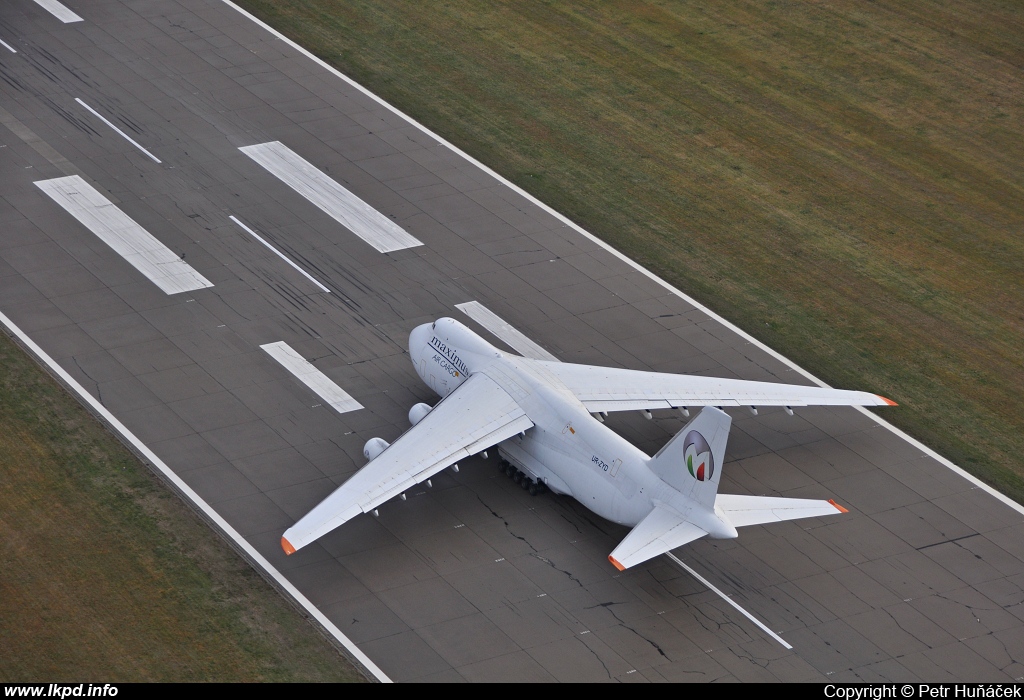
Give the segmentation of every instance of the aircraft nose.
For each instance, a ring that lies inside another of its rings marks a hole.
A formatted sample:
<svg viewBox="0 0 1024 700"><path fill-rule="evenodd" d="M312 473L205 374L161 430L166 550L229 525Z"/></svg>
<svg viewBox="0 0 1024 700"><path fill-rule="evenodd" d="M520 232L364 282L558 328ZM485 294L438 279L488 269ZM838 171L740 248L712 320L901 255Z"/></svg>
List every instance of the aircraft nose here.
<svg viewBox="0 0 1024 700"><path fill-rule="evenodd" d="M429 342L432 332L432 324L423 324L413 329L410 334L409 343L410 354L415 356L420 349Z"/></svg>

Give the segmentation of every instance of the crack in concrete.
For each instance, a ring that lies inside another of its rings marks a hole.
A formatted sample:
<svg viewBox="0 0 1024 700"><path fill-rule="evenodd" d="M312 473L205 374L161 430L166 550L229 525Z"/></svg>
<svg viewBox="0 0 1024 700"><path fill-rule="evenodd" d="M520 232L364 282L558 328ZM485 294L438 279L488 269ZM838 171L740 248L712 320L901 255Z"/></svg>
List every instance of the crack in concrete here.
<svg viewBox="0 0 1024 700"><path fill-rule="evenodd" d="M889 610L883 609L883 613L887 614L900 630L906 633L929 649L934 648L928 644L922 639L908 629L903 626Z"/></svg>
<svg viewBox="0 0 1024 700"><path fill-rule="evenodd" d="M550 560L542 556L536 552L530 555L548 565L555 570L566 575L570 580L575 582L578 586L583 587L581 580L579 579L570 572L559 568Z"/></svg>
<svg viewBox="0 0 1024 700"><path fill-rule="evenodd" d="M92 377L80 364L76 356L72 356L72 358L78 368L88 379L94 383L97 396L97 399L101 405L105 405L102 395L102 391L99 382Z"/></svg>
<svg viewBox="0 0 1024 700"><path fill-rule="evenodd" d="M577 533L582 534L582 531L577 524L570 519L565 513L558 514L569 523L573 526Z"/></svg>
<svg viewBox="0 0 1024 700"><path fill-rule="evenodd" d="M661 656L672 661L672 660L656 642L640 633L633 627L625 623L623 619L619 617L612 608L615 605L623 604L616 602L607 602L592 606L583 609L593 609L597 607L603 607L619 622L620 626L630 631L656 649Z"/></svg>
<svg viewBox="0 0 1024 700"><path fill-rule="evenodd" d="M967 603L963 603L945 595L936 593L935 595L939 598L963 607L970 611L977 622L981 623L981 617L974 611L978 610L987 611L994 611L1002 608L1003 607L993 603L993 607L974 606Z"/></svg>
<svg viewBox="0 0 1024 700"><path fill-rule="evenodd" d="M962 540L979 536L978 532L959 537L953 538L927 545L916 547L917 551L921 551L929 548L951 543L957 544ZM974 555L980 559L981 557L977 555ZM969 549L964 551L970 551Z"/></svg>
<svg viewBox="0 0 1024 700"><path fill-rule="evenodd" d="M613 678L609 668L597 653L597 652L584 642L582 642L585 648L593 654L593 655L603 667L608 677L609 678Z"/></svg>
<svg viewBox="0 0 1024 700"><path fill-rule="evenodd" d="M999 643L1009 661L1005 666L1001 666L1000 670L1006 671L1011 666L1019 663L1010 652L1005 642L997 637L993 631L988 634Z"/></svg>
<svg viewBox="0 0 1024 700"><path fill-rule="evenodd" d="M91 381L98 384L97 380L90 375L81 365L78 360L77 356L71 356L76 365L83 374Z"/></svg>
<svg viewBox="0 0 1024 700"><path fill-rule="evenodd" d="M768 659L758 659L751 655L747 655L740 653L736 648L731 648L732 653L738 658L746 660L752 665L757 666L766 670L770 662Z"/></svg>
<svg viewBox="0 0 1024 700"><path fill-rule="evenodd" d="M501 520L508 534L526 544L532 550L531 554L535 555L538 551L525 537L517 535L511 528L509 522L495 511L477 494L478 501L497 519Z"/></svg>
<svg viewBox="0 0 1024 700"><path fill-rule="evenodd" d="M807 608L802 608L811 620L804 620L800 612L792 608L786 603L774 596L768 596L769 600L798 621L806 626L814 624L820 624L825 622Z"/></svg>

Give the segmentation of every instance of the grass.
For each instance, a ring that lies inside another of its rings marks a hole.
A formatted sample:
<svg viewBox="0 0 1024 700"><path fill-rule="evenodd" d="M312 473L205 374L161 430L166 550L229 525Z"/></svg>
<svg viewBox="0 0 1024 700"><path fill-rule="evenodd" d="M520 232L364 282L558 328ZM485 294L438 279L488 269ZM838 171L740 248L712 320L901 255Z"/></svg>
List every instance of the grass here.
<svg viewBox="0 0 1024 700"><path fill-rule="evenodd" d="M355 0L239 0L244 7L603 239L835 386L881 392L902 404L884 417L1014 498L1024 501L1024 369L1021 358L1024 324L1024 77L1024 6L1010 1L762 2L506 2Z"/></svg>
<svg viewBox="0 0 1024 700"><path fill-rule="evenodd" d="M37 681L348 681L362 678L350 663L174 494L162 485L123 445L4 335L0 336L0 555L0 682Z"/></svg>

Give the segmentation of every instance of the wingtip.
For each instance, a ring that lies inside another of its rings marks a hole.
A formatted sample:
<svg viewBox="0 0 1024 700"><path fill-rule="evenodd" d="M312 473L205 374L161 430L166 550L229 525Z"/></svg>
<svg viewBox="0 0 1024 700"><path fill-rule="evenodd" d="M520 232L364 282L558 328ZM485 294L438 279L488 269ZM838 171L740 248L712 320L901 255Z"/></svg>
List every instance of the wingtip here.
<svg viewBox="0 0 1024 700"><path fill-rule="evenodd" d="M621 564L611 555L609 555L608 558L611 563L620 571L624 571L626 567Z"/></svg>
<svg viewBox="0 0 1024 700"><path fill-rule="evenodd" d="M898 403L892 400L880 395L875 395L888 406L898 406Z"/></svg>
<svg viewBox="0 0 1024 700"><path fill-rule="evenodd" d="M829 499L828 503L837 509L841 513L847 513L850 511L833 500Z"/></svg>
<svg viewBox="0 0 1024 700"><path fill-rule="evenodd" d="M281 537L281 544L282 548L286 555L290 555L294 553L296 549L285 537Z"/></svg>

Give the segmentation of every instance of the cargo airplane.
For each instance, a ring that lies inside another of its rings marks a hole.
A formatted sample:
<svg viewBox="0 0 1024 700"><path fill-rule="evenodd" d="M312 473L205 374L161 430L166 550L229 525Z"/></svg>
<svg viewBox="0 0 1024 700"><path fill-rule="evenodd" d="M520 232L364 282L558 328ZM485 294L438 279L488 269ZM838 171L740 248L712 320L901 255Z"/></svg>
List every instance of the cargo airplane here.
<svg viewBox="0 0 1024 700"><path fill-rule="evenodd" d="M532 490L542 488L573 497L599 516L633 528L608 557L620 571L706 535L713 538L736 538L738 527L847 512L833 501L718 494L731 418L720 406L777 406L834 405L894 406L894 402L871 393L794 385L658 373L535 360L503 352L454 319L446 318L414 328L409 341L410 355L419 376L441 399L434 407L419 402L409 412L411 427L391 444L375 437L363 447L368 463L283 534L282 547L290 555L360 514L375 512L380 505L449 467L458 470L458 461L495 447L506 468ZM688 416L690 407L703 408L652 458L602 424L602 416L612 411L676 409Z"/></svg>

